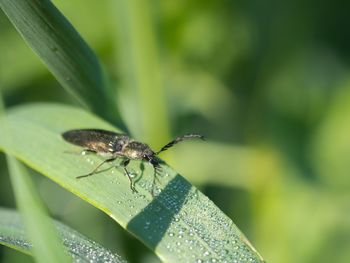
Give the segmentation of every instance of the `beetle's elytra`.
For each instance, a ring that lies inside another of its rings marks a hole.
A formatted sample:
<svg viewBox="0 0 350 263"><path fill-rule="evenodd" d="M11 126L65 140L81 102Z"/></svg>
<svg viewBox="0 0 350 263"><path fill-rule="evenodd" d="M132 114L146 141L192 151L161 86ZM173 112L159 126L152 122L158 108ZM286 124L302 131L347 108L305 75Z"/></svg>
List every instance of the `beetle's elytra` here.
<svg viewBox="0 0 350 263"><path fill-rule="evenodd" d="M63 133L62 136L67 142L83 147L84 151L93 152L107 158L102 162L92 171L85 175L79 176L76 178L81 178L90 176L96 173L98 170L104 163L111 162L118 158L122 158L123 160L122 164L124 171L130 182L130 186L133 192L137 192L135 188L129 173L127 166L131 160L143 160L148 162L153 166L155 173L155 177L160 168L159 161L157 157L158 154L168 149L174 145L182 141L196 138L203 139L205 138L201 135L197 134L189 134L178 137L164 146L159 151L155 152L146 144L134 140L127 135L99 129L79 129L75 130L70 130Z"/></svg>

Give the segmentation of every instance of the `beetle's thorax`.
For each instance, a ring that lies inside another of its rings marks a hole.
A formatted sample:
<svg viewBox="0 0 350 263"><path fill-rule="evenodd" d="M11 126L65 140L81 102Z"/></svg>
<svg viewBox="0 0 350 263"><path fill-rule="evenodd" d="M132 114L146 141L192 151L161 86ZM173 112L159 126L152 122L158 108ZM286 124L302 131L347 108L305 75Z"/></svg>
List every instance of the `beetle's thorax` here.
<svg viewBox="0 0 350 263"><path fill-rule="evenodd" d="M131 159L148 159L148 157L152 157L154 154L154 153L147 144L146 144L132 140L131 140L125 144L121 152L123 156L127 157Z"/></svg>

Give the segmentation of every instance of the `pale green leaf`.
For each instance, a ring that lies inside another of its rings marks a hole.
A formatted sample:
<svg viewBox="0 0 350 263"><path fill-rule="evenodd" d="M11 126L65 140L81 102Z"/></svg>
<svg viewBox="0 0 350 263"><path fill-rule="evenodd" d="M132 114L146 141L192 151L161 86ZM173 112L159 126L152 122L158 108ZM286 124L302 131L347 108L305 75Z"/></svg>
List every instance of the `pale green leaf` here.
<svg viewBox="0 0 350 263"><path fill-rule="evenodd" d="M81 110L66 106L45 104L21 106L10 111L7 117L7 124L9 132L2 128L5 123L5 118L0 118L0 148L14 155L31 167L105 212L149 247L163 260L167 262L202 262L207 261L226 262L263 262L261 258L248 241L231 220L218 209L211 201L171 168L164 164L162 175L158 177L156 196L151 195L153 184L153 168L146 163L144 167L137 161L131 162L131 168L137 176L135 180L138 193L133 193L130 188L128 179L124 175L120 168L109 169L107 165L105 171L90 177L78 180L74 177L89 173L102 159L90 155L84 156L65 153L67 151L77 151L82 150L65 142L60 135L64 131L77 128L95 128L115 130L111 125ZM10 136L16 138L12 145L7 142Z"/></svg>
<svg viewBox="0 0 350 263"><path fill-rule="evenodd" d="M47 212L43 206L41 201L38 196L27 172L24 166L19 163L16 159L10 156L7 156L10 177L14 191L17 205L23 217L26 230L26 232L33 245L33 254L37 262L41 263L50 262L54 263L67 262L71 262L53 226L52 222L48 216Z"/></svg>
<svg viewBox="0 0 350 263"><path fill-rule="evenodd" d="M74 262L98 262L121 263L126 261L122 260L120 256L111 252L100 245L96 243L60 222L54 221L54 224L57 230ZM10 209L0 208L0 244L10 247L27 254L32 255L32 245L28 240L26 236L24 227L20 215L14 210Z"/></svg>

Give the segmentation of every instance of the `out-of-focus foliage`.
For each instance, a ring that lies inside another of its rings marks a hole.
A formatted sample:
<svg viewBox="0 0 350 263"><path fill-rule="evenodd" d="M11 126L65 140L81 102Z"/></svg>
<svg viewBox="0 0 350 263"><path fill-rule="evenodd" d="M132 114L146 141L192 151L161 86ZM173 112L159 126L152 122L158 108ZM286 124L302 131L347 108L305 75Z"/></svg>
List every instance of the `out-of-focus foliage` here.
<svg viewBox="0 0 350 263"><path fill-rule="evenodd" d="M205 145L180 145L163 157L191 182L202 188L215 203L231 217L268 262L347 262L350 257L350 176L350 78L349 69L350 47L348 11L350 7L349 1L320 2L315 0L299 1L251 1L207 0L147 1L153 30L156 37L155 48L160 79L166 98L166 120L161 123L170 127L158 127L160 135L153 132L143 133L147 130L136 105L152 104L152 93L144 103L125 87L126 79L121 44L132 45L121 38L120 26L122 22L116 1L68 1L56 0L55 3L98 54L119 93L119 105L132 133L155 148L163 144L158 138L168 138L167 130L174 136L189 132L203 133L209 140ZM63 91L34 54L25 44L4 15L0 12L0 87L7 107L27 102L50 101L73 103L71 98ZM115 224L104 215L38 175L34 178L52 213L58 218L112 250L123 251L129 262L155 262L153 256L135 239L115 228ZM0 206L15 206L4 159L0 155ZM0 259L4 262L14 262L18 256L6 248L0 247Z"/></svg>

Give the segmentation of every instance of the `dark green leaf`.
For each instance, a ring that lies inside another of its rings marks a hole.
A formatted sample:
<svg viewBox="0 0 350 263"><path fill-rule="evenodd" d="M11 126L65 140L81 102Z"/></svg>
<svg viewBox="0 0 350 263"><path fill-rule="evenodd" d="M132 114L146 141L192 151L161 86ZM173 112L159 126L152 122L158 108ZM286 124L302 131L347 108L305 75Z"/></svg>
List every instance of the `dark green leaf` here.
<svg viewBox="0 0 350 263"><path fill-rule="evenodd" d="M121 124L121 119L115 106L114 97L108 85L102 68L93 52L69 22L49 0L0 0L0 6L27 43L41 59L63 87L77 98L80 103L88 107L101 116L115 123Z"/></svg>

